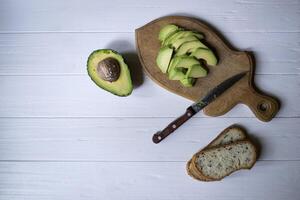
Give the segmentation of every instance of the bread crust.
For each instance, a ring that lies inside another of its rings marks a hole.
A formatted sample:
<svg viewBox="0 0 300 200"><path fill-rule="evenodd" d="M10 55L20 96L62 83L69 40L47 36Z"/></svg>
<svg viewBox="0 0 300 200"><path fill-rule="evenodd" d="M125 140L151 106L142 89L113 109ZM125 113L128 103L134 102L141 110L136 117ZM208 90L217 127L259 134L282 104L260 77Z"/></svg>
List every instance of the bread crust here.
<svg viewBox="0 0 300 200"><path fill-rule="evenodd" d="M223 130L223 131L207 145L203 148L193 155L192 160L195 160L193 159L196 154L199 153L204 150L210 148L219 146L221 145L213 146L215 145L211 145L216 141L223 135L227 133L231 130L234 129L238 130L244 135L244 139L240 139L243 140L247 139L247 135L244 129L243 130L240 126L233 124L235 125L232 125Z"/></svg>
<svg viewBox="0 0 300 200"><path fill-rule="evenodd" d="M239 131L244 135L244 139L248 138L247 137L246 131L242 128L239 126L235 124L232 125L226 128L220 133L219 133L217 137L215 138L207 145L201 150L203 150L207 148L213 147L213 145L212 144L217 140L224 134L228 133L230 130L235 129Z"/></svg>
<svg viewBox="0 0 300 200"><path fill-rule="evenodd" d="M220 146L222 147L218 146L203 150L203 151L197 153L193 156L192 163L195 167L197 172L198 172L197 174L201 175L202 178L203 176L205 180L206 178L206 181L217 181L221 180L227 176L228 176L236 171L240 170L241 169L251 169L254 165L256 163L257 155L257 149L253 143L250 140L246 139L247 140L237 141L226 145ZM209 151L220 148L224 148L232 146L239 144L244 144L242 143L247 143L249 144L254 148L253 161L250 165L249 167L242 167L231 172L227 174L222 177L218 178L214 178L207 176L205 176L197 166L198 165L193 164L197 158L198 158L200 154L204 153L207 151Z"/></svg>
<svg viewBox="0 0 300 200"><path fill-rule="evenodd" d="M256 148L251 142L248 138L245 130L239 126L235 124L233 124L225 129L220 133L219 133L217 137L213 139L210 143L193 155L193 157L187 162L186 166L186 170L188 174L189 175L193 178L197 180L204 181L216 181L216 179L211 178L204 175L201 172L197 167L196 162L195 162L197 157L196 156L200 154L202 152L208 149L213 148L218 148L221 146L226 146L224 145L218 145L216 146L212 145L213 143L219 139L220 139L221 136L229 132L230 130L235 129L241 132L243 136L243 139L240 139L236 141L228 143L229 144L225 144L228 145L232 144L238 141L249 141L254 148L255 150L255 159L256 161L257 154L257 150ZM249 169L253 166L255 162L254 162L250 168ZM229 174L225 176L227 176L231 174L232 172ZM221 180L222 178L218 179ZM225 177L224 175L223 179Z"/></svg>
<svg viewBox="0 0 300 200"><path fill-rule="evenodd" d="M211 179L208 179L200 174L196 174L194 170L190 168L192 167L191 164L192 164L191 162L192 160L190 159L187 163L186 168L188 175L189 175L193 178L197 180L204 181L208 181Z"/></svg>

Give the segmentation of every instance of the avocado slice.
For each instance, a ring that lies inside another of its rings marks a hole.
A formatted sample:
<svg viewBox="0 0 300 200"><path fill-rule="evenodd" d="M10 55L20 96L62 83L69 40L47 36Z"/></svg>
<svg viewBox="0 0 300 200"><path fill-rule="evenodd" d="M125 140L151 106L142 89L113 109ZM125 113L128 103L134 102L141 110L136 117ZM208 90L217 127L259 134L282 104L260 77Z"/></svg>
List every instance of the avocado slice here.
<svg viewBox="0 0 300 200"><path fill-rule="evenodd" d="M188 70L186 74L186 77L197 78L203 77L207 76L207 72L200 64L196 64L196 65L191 66Z"/></svg>
<svg viewBox="0 0 300 200"><path fill-rule="evenodd" d="M177 31L179 28L178 26L171 24L169 24L165 26L160 30L159 35L158 37L160 41L164 41L169 35Z"/></svg>
<svg viewBox="0 0 300 200"><path fill-rule="evenodd" d="M171 34L164 40L162 44L163 46L167 46L175 42L179 39L184 37L193 36L194 36L199 39L203 39L204 37L201 33L197 33L192 31L188 31L180 30L176 32L173 32L173 34Z"/></svg>
<svg viewBox="0 0 300 200"><path fill-rule="evenodd" d="M199 39L193 35L191 35L186 37L180 38L174 42L171 42L171 46L177 50L183 43L192 41L196 41Z"/></svg>
<svg viewBox="0 0 300 200"><path fill-rule="evenodd" d="M164 74L165 73L166 73L168 69L169 64L172 57L173 51L173 49L168 47L162 47L159 51L156 61L156 62L158 66Z"/></svg>
<svg viewBox="0 0 300 200"><path fill-rule="evenodd" d="M183 70L181 69L183 68L173 68L168 74L168 78L171 80L180 80L185 78L185 75Z"/></svg>
<svg viewBox="0 0 300 200"><path fill-rule="evenodd" d="M101 88L116 95L121 96L127 96L131 94L133 87L129 69L123 58L120 54L113 50L109 49L99 49L101 50L96 50L92 52L88 58L87 64L87 68L88 74L93 81Z"/></svg>
<svg viewBox="0 0 300 200"><path fill-rule="evenodd" d="M199 48L197 49L190 55L196 57L198 59L204 59L208 65L214 66L216 65L218 61L216 57L212 51L209 49Z"/></svg>
<svg viewBox="0 0 300 200"><path fill-rule="evenodd" d="M175 68L186 68L188 69L194 65L198 64L199 66L200 64L200 62L196 59L194 57L186 56L180 56L176 58L179 60L177 61L179 62L175 63Z"/></svg>
<svg viewBox="0 0 300 200"><path fill-rule="evenodd" d="M182 79L180 80L181 84L185 87L192 87L194 84L196 79L194 78L187 77L187 78Z"/></svg>
<svg viewBox="0 0 300 200"><path fill-rule="evenodd" d="M169 73L174 67L175 69L176 64L184 57L189 57L187 56L176 56L172 58L169 65L167 72Z"/></svg>
<svg viewBox="0 0 300 200"><path fill-rule="evenodd" d="M170 77L168 78L175 76L173 75L178 73L181 74L179 71L183 73L183 75L185 75L189 68L194 65L199 64L200 64L198 60L193 57L188 56L184 55L182 56L175 56L171 61L168 70L168 74L172 74L168 76ZM180 76L182 75L177 75Z"/></svg>
<svg viewBox="0 0 300 200"><path fill-rule="evenodd" d="M197 65L200 66L200 64L198 60L193 57L187 56L188 55L184 55L182 56L178 56L174 58L176 59L172 59L173 61L170 66L170 71L168 72L169 78L169 79L174 80L180 80L180 82L186 87L190 87L194 85L195 79L186 75L190 74L192 71L194 76L199 76L199 74L196 74L197 70L198 69L191 70L192 67Z"/></svg>
<svg viewBox="0 0 300 200"><path fill-rule="evenodd" d="M191 42L187 42L181 45L179 49L177 50L176 55L181 56L179 55L184 55L193 51L198 48L207 48L202 42L198 41L189 41Z"/></svg>
<svg viewBox="0 0 300 200"><path fill-rule="evenodd" d="M190 70L188 69L194 65L200 65L199 61L198 60L194 58L189 56L184 55L182 56L178 56L173 58L169 67L168 71L168 75L169 79L174 80L180 80L184 78L186 78L186 73Z"/></svg>
<svg viewBox="0 0 300 200"><path fill-rule="evenodd" d="M162 40L162 46L168 46L170 43L172 39L173 38L177 37L178 34L184 31L182 29L174 32L172 32L172 33L168 35L168 38L167 36L163 42Z"/></svg>

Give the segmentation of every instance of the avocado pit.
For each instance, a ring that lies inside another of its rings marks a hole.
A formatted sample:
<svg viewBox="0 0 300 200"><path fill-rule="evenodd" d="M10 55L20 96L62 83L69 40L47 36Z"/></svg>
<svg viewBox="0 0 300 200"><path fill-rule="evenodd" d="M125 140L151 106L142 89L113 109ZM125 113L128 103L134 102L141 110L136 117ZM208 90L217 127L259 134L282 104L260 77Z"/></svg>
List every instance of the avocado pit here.
<svg viewBox="0 0 300 200"><path fill-rule="evenodd" d="M106 81L113 82L117 80L120 76L120 67L119 62L115 59L110 57L104 59L99 62L97 68L97 72L101 79L105 80Z"/></svg>

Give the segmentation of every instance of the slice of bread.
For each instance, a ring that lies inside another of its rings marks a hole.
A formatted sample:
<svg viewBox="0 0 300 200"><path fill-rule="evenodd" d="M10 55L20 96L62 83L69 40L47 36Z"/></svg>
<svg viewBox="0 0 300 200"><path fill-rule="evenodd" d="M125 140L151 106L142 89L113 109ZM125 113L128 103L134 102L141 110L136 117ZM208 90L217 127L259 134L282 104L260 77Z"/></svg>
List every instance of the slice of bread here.
<svg viewBox="0 0 300 200"><path fill-rule="evenodd" d="M244 130L239 127L235 125L231 126L222 131L212 142L202 149L204 150L205 149L214 147L222 145L229 144L236 141L245 140L246 138L246 134ZM194 178L200 180L208 180L208 178L204 177L203 177L201 173L198 173L198 171L194 163L191 158L191 160L189 160L186 167L187 171L188 174Z"/></svg>
<svg viewBox="0 0 300 200"><path fill-rule="evenodd" d="M244 130L239 127L235 125L232 125L221 132L212 142L208 144L205 148L209 148L221 145L224 145L229 144L233 142L241 140L245 140L246 138L246 134Z"/></svg>
<svg viewBox="0 0 300 200"><path fill-rule="evenodd" d="M242 140L244 141L239 141L229 144L222 146L215 147L204 150L196 154L195 158L195 162L197 170L201 176L207 179L206 181L211 181L220 180L226 176L240 169L249 169L253 166L256 161L256 149L254 145L248 140Z"/></svg>

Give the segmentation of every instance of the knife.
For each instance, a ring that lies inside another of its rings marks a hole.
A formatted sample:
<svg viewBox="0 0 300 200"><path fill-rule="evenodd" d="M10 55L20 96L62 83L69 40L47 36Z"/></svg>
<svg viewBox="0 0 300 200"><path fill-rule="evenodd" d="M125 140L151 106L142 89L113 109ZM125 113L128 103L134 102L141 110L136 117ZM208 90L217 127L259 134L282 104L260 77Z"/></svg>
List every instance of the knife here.
<svg viewBox="0 0 300 200"><path fill-rule="evenodd" d="M169 124L166 128L161 131L159 131L153 135L152 141L157 144L173 132L184 123L201 110L214 100L229 88L232 86L248 73L248 71L234 75L228 79L227 79L211 90L205 95L205 97L196 102L187 108L185 113L181 116Z"/></svg>

